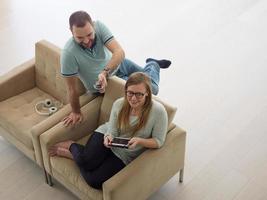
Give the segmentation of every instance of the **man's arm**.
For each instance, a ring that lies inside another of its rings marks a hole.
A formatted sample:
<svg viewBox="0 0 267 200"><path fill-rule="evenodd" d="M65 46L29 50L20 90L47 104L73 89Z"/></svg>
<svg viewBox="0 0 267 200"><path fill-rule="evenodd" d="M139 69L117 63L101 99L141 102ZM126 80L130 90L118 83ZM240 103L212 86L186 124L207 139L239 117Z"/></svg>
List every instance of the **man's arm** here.
<svg viewBox="0 0 267 200"><path fill-rule="evenodd" d="M70 77L67 77L65 78L67 85L69 100L72 110L72 111L68 116L63 119L64 125L68 126L70 124L74 125L75 123L83 121L82 120L82 115L80 109L79 96L77 90L77 84L78 78L74 76Z"/></svg>
<svg viewBox="0 0 267 200"><path fill-rule="evenodd" d="M99 81L101 85L100 93L101 91L101 93L105 92L105 87L107 86L107 82L106 78L108 77L109 73L115 70L122 61L124 59L125 55L124 51L116 39L112 39L112 40L106 43L105 45L109 50L112 54L112 56L105 68L99 75Z"/></svg>
<svg viewBox="0 0 267 200"><path fill-rule="evenodd" d="M112 39L112 40L106 43L105 45L109 50L112 54L112 56L109 62L108 62L106 67L107 67L112 71L114 71L122 61L124 59L125 55L124 51L116 39Z"/></svg>

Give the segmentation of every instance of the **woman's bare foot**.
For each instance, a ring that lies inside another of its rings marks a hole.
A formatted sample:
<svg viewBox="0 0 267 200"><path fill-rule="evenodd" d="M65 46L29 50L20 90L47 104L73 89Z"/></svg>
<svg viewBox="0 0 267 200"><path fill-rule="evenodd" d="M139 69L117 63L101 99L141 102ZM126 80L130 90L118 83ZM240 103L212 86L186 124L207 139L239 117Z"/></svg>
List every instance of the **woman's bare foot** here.
<svg viewBox="0 0 267 200"><path fill-rule="evenodd" d="M58 147L57 150L57 155L63 157L71 159L73 159L73 157L70 151L69 150L64 148Z"/></svg>
<svg viewBox="0 0 267 200"><path fill-rule="evenodd" d="M48 150L49 155L53 157L55 156L59 156L71 159L73 159L73 157L70 151L67 149L61 147L55 146L51 146L53 147L49 148L49 152Z"/></svg>
<svg viewBox="0 0 267 200"><path fill-rule="evenodd" d="M49 148L48 152L49 156L53 156L52 157L57 155L57 148L59 147L55 146L53 146Z"/></svg>
<svg viewBox="0 0 267 200"><path fill-rule="evenodd" d="M60 142L54 145L54 146L66 149L68 150L72 143L73 143L75 142L71 140L67 140L67 141Z"/></svg>

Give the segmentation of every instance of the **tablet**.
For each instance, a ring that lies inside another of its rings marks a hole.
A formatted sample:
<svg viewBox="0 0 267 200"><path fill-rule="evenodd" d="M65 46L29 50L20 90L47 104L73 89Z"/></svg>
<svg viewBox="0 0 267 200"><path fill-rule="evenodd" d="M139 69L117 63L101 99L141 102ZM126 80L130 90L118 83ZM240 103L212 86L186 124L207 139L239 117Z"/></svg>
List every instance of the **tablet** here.
<svg viewBox="0 0 267 200"><path fill-rule="evenodd" d="M110 146L116 147L127 148L128 148L129 144L128 146L128 142L130 141L130 138L116 137L115 136L111 142Z"/></svg>

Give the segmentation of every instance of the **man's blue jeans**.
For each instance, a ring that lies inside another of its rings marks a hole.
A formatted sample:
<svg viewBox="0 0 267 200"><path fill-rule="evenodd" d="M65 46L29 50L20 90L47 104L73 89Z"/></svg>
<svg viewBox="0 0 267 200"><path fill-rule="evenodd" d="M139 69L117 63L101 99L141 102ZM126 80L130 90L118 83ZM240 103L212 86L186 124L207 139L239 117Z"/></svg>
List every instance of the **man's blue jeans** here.
<svg viewBox="0 0 267 200"><path fill-rule="evenodd" d="M143 68L131 61L127 59L124 59L120 65L120 66L117 72L116 71L116 76L117 76L125 80L127 80L130 75L135 72L142 72L149 76L151 80L152 92L155 95L157 95L159 90L158 86L159 84L160 76L159 78L160 69L159 64L153 61L146 63L145 67Z"/></svg>

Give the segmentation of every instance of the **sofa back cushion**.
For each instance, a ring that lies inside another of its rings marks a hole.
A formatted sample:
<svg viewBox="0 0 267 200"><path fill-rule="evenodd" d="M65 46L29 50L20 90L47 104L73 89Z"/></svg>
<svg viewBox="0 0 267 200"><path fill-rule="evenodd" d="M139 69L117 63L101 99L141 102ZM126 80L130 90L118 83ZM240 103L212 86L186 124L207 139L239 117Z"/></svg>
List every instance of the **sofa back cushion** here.
<svg viewBox="0 0 267 200"><path fill-rule="evenodd" d="M108 86L106 89L105 93L100 110L100 112L99 125L109 120L109 118L112 106L114 101L119 98L124 96L124 89L125 81L115 76L111 77L108 82ZM153 95L153 99L162 103L166 110L168 115L168 125L170 128L170 125L175 115L177 109L161 100L157 97Z"/></svg>
<svg viewBox="0 0 267 200"><path fill-rule="evenodd" d="M65 104L68 103L67 86L66 88L65 82L60 72L60 55L61 51L58 47L47 41L43 40L35 43L35 68L36 86L47 93L59 100ZM78 85L78 89L79 95L83 94L85 91L83 84L79 81Z"/></svg>
<svg viewBox="0 0 267 200"><path fill-rule="evenodd" d="M114 76L108 80L108 85L105 91L104 97L101 105L100 112L99 125L109 120L110 113L112 108L113 102L119 98L124 96L124 89L125 81L122 79L115 76Z"/></svg>

